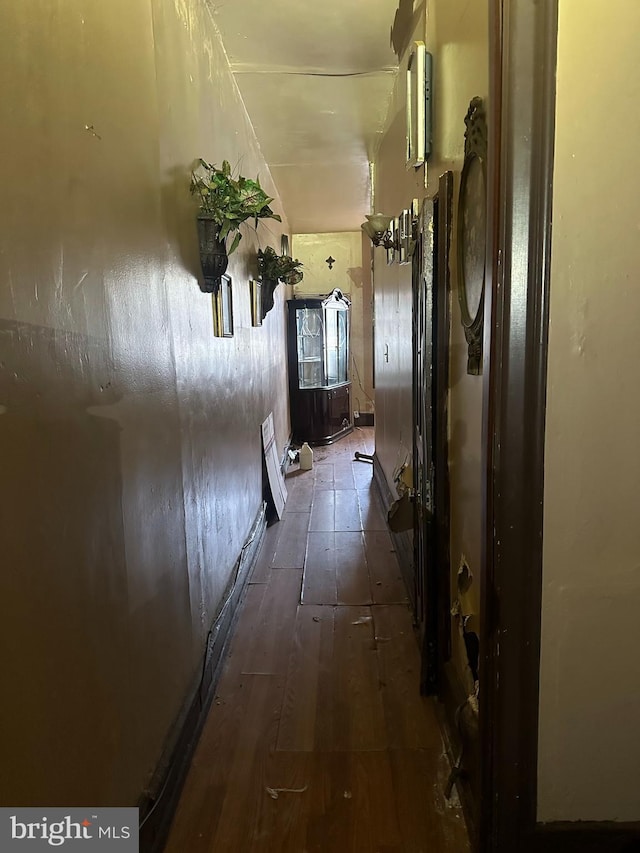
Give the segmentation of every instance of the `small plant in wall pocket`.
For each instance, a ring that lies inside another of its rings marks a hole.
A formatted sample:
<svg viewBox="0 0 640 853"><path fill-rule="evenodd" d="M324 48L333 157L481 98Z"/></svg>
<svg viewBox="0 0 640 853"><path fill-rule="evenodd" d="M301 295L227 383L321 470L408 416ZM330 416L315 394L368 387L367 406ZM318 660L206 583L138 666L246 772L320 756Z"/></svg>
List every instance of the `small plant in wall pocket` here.
<svg viewBox="0 0 640 853"><path fill-rule="evenodd" d="M242 237L240 228L248 219L254 219L257 227L259 219L269 218L281 222L280 216L274 213L269 205L273 199L267 196L257 180L248 179L242 176L234 177L229 162L224 160L220 169L202 159L198 159L198 167L192 172L190 189L191 193L198 201L197 219L200 255L203 279L199 286L203 292L217 293L228 265L228 256L236 250ZM232 242L228 248L227 241L230 237Z"/></svg>
<svg viewBox="0 0 640 853"><path fill-rule="evenodd" d="M294 259L288 255L278 255L272 247L268 246L263 250L258 251L257 263L261 284L262 318L273 308L275 290L280 282L290 285L299 284L303 280L302 264L298 259Z"/></svg>

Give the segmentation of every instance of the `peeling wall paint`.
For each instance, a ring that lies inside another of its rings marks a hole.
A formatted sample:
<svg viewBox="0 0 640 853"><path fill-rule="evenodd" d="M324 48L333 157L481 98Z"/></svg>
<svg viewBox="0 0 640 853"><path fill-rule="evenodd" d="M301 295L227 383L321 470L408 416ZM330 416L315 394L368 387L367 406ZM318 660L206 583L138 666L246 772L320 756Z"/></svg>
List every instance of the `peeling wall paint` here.
<svg viewBox="0 0 640 853"><path fill-rule="evenodd" d="M0 8L3 156L0 162L3 203L0 213L0 538L2 542L0 666L9 689L0 704L1 773L0 802L24 805L134 804L149 779L198 669L208 629L262 500L260 423L272 409L280 453L289 434L283 297L259 329L251 328L248 280L255 271L256 236L249 229L231 263L235 336L231 339L213 338L211 297L198 291L199 266L193 204L188 192L189 172L199 155L219 164L224 157L250 177L259 174L279 213L282 209L207 10L198 0L109 0L108 5L76 0L55 4L38 0Z"/></svg>

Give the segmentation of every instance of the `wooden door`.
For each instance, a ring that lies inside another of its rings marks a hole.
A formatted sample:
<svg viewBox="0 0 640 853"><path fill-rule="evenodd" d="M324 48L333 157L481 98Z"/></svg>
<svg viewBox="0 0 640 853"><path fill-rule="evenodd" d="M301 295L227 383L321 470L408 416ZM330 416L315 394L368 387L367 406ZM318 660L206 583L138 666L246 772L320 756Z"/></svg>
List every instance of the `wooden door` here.
<svg viewBox="0 0 640 853"><path fill-rule="evenodd" d="M441 176L438 195L424 200L416 228L416 242L413 259L413 425L414 525L414 571L416 618L422 641L421 691L426 694L436 694L439 689L443 665L450 655L449 578L449 507L447 437L449 306L448 260L451 215L452 173Z"/></svg>

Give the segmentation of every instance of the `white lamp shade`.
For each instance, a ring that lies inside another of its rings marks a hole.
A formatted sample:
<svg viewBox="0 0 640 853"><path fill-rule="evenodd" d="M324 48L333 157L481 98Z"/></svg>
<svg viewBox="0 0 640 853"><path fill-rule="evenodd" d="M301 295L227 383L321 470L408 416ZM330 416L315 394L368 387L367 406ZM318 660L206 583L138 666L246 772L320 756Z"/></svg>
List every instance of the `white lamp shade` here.
<svg viewBox="0 0 640 853"><path fill-rule="evenodd" d="M375 240L375 230L369 220L361 225L361 228L367 235L371 240Z"/></svg>
<svg viewBox="0 0 640 853"><path fill-rule="evenodd" d="M372 215L365 216L375 232L384 232L388 230L392 217L384 215L380 213L375 213Z"/></svg>

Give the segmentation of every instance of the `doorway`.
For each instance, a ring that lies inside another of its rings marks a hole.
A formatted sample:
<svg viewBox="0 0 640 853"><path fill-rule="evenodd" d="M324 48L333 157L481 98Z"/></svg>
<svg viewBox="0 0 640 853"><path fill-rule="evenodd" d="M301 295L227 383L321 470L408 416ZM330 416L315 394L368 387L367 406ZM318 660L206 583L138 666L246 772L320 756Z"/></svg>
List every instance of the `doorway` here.
<svg viewBox="0 0 640 853"><path fill-rule="evenodd" d="M450 299L449 260L453 182L452 172L441 175L437 195L424 200L417 222L412 266L413 298L413 452L414 508L414 587L415 615L421 643L421 693L435 696L440 689L443 666L450 656L450 616L449 499L447 434L447 398L448 394Z"/></svg>

